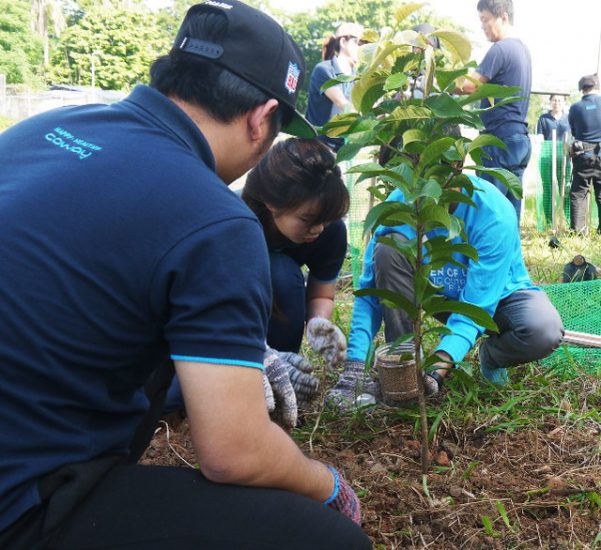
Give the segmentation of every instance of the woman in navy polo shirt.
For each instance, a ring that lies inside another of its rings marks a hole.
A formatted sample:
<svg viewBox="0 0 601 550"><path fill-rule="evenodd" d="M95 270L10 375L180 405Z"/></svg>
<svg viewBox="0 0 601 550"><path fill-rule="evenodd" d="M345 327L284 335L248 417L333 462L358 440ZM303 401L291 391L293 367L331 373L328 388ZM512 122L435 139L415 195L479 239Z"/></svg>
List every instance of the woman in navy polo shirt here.
<svg viewBox="0 0 601 550"><path fill-rule="evenodd" d="M344 336L329 320L333 313L336 283L347 249L346 227L342 219L348 211L350 198L334 156L328 148L316 139L293 139L277 142L260 163L248 174L241 197L262 223L270 254L273 297L273 306L267 338L268 345L276 350L299 352L306 323L309 343L315 340L317 334L329 330L333 340L344 340ZM346 341L339 343L339 349L331 349L323 355L328 363L337 364L345 358L339 355L345 351ZM305 265L308 273L306 281L302 269Z"/></svg>

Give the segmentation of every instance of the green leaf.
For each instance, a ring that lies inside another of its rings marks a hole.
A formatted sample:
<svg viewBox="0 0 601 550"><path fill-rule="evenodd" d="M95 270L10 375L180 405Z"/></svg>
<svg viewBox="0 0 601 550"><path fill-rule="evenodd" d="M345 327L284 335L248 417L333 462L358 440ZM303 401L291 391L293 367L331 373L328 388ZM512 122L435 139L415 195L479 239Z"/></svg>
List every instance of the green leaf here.
<svg viewBox="0 0 601 550"><path fill-rule="evenodd" d="M471 56L472 49L470 41L462 34L455 31L445 30L439 30L431 33L431 36L437 36L440 40L443 47L447 50L458 60L464 63L468 62Z"/></svg>
<svg viewBox="0 0 601 550"><path fill-rule="evenodd" d="M462 117L464 113L463 109L458 101L445 92L438 95L432 96L425 100L425 104L435 116L442 118L449 118Z"/></svg>
<svg viewBox="0 0 601 550"><path fill-rule="evenodd" d="M426 133L420 129L411 129L404 132L402 136L402 141L405 147L406 146L411 143L416 142L426 142L428 138Z"/></svg>
<svg viewBox="0 0 601 550"><path fill-rule="evenodd" d="M444 227L450 230L451 226L451 217L447 209L443 206L433 206L433 207L422 210L418 212L418 222L421 224L427 224L433 227Z"/></svg>
<svg viewBox="0 0 601 550"><path fill-rule="evenodd" d="M429 119L433 113L428 108L409 105L402 105L398 107L391 113L390 118L397 121L408 120L412 120Z"/></svg>
<svg viewBox="0 0 601 550"><path fill-rule="evenodd" d="M458 100L459 105L467 105L486 98L502 98L519 96L522 91L520 87L514 86L507 86L487 83L485 84L481 84L472 94L463 97Z"/></svg>
<svg viewBox="0 0 601 550"><path fill-rule="evenodd" d="M384 90L387 91L397 90L403 87L406 83L408 79L407 75L403 73L394 73L387 78L384 86Z"/></svg>
<svg viewBox="0 0 601 550"><path fill-rule="evenodd" d="M351 160L360 152L363 147L363 144L350 143L346 143L338 150L336 158L338 163Z"/></svg>
<svg viewBox="0 0 601 550"><path fill-rule="evenodd" d="M329 137L339 137L345 134L356 122L359 116L357 113L344 113L333 116L322 128L322 132Z"/></svg>
<svg viewBox="0 0 601 550"><path fill-rule="evenodd" d="M447 91L451 93L455 90L456 86L456 80L460 77L464 76L468 72L468 68L464 68L453 70L447 70L438 68L436 72L436 78L440 91Z"/></svg>
<svg viewBox="0 0 601 550"><path fill-rule="evenodd" d="M394 17L397 23L397 24L402 22L411 15L422 8L427 4L424 3L406 3L397 8L394 13Z"/></svg>
<svg viewBox="0 0 601 550"><path fill-rule="evenodd" d="M407 258L414 264L416 252L415 251L415 246L416 240L414 239L404 240L389 236L377 237L377 242L389 246L403 255Z"/></svg>
<svg viewBox="0 0 601 550"><path fill-rule="evenodd" d="M447 203L463 203L475 208L476 204L474 202L470 197L463 193L452 189L447 189L443 191L444 201Z"/></svg>
<svg viewBox="0 0 601 550"><path fill-rule="evenodd" d="M351 93L353 104L356 110L363 114L368 113L372 108L377 100L381 98L385 93L384 86L388 75L376 72L364 74L356 81Z"/></svg>
<svg viewBox="0 0 601 550"><path fill-rule="evenodd" d="M521 183L518 177L508 170L501 168L487 168L480 166L474 168L479 172L485 173L501 181L516 198L521 199L523 194L523 191Z"/></svg>
<svg viewBox="0 0 601 550"><path fill-rule="evenodd" d="M438 202L438 201L442 195L442 188L438 182L434 179L428 179L424 186L420 189L419 196L422 197L426 197Z"/></svg>
<svg viewBox="0 0 601 550"><path fill-rule="evenodd" d="M445 415L445 411L441 410L437 415L431 425L429 431L428 435L428 439L431 443L433 441L438 431L438 429Z"/></svg>
<svg viewBox="0 0 601 550"><path fill-rule="evenodd" d="M358 78L354 75L343 75L341 74L335 78L327 80L320 88L321 91L325 91L330 88L343 83L352 82Z"/></svg>
<svg viewBox="0 0 601 550"><path fill-rule="evenodd" d="M454 313L466 316L479 325L490 331L498 332L498 328L492 317L486 311L479 307L472 304L446 299L442 297L435 302L428 305L428 314L435 315L441 313Z"/></svg>
<svg viewBox="0 0 601 550"><path fill-rule="evenodd" d="M504 142L495 136L491 134L482 134L478 136L467 145L467 151L470 155L475 149L480 149L487 146L494 146L498 147L502 149L508 149Z"/></svg>
<svg viewBox="0 0 601 550"><path fill-rule="evenodd" d="M398 50L402 50L407 48L406 45L398 43L386 43L381 45L374 51L374 55L367 65L366 73L370 73L377 70L390 70L394 67L395 59L394 53ZM392 72L402 72L396 70Z"/></svg>
<svg viewBox="0 0 601 550"><path fill-rule="evenodd" d="M378 298L383 304L393 308L397 307L404 310L413 321L417 318L417 310L414 304L405 298L402 294L384 289L376 289L370 288L368 289L360 289L354 292L354 295L359 297L364 296L373 296Z"/></svg>
<svg viewBox="0 0 601 550"><path fill-rule="evenodd" d="M429 43L424 51L424 55L425 67L423 72L424 76L423 91L423 95L425 98L429 97L432 89L436 67L436 61L433 48Z"/></svg>
<svg viewBox="0 0 601 550"><path fill-rule="evenodd" d="M431 282L428 278L428 269L422 270L418 270L414 277L414 282L416 301L419 303L426 302L433 296L439 293L440 289Z"/></svg>
<svg viewBox="0 0 601 550"><path fill-rule="evenodd" d="M482 515L484 516L481 516L481 521L484 528L485 532L488 536L493 537L497 536L497 532L495 530L493 526L493 523L490 517L486 515Z"/></svg>
<svg viewBox="0 0 601 550"><path fill-rule="evenodd" d="M502 501L497 501L496 504L500 515L507 528L512 532L514 532L514 530L509 520L506 509Z"/></svg>
<svg viewBox="0 0 601 550"><path fill-rule="evenodd" d="M384 202L373 207L367 214L364 224L364 233L372 232L380 225L398 225L405 223L404 219L406 215L411 215L408 206L402 203L396 202ZM403 218L403 222L399 220Z"/></svg>
<svg viewBox="0 0 601 550"><path fill-rule="evenodd" d="M420 157L418 168L418 172L422 171L428 165L442 156L454 143L455 139L451 137L443 137L431 143L425 148Z"/></svg>
<svg viewBox="0 0 601 550"><path fill-rule="evenodd" d="M471 245L464 243L458 243L454 244L449 241L446 244L438 243L429 251L428 256L431 262L438 262L447 258L453 258L453 254L463 255L476 262L480 259L476 248Z"/></svg>

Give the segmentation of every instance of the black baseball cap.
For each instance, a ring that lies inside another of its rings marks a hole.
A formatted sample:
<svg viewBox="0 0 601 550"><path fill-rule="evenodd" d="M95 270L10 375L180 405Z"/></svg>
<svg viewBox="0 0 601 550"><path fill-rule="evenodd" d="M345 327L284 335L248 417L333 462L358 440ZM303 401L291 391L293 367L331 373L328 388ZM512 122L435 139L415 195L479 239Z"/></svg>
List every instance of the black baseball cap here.
<svg viewBox="0 0 601 550"><path fill-rule="evenodd" d="M587 75L582 77L579 81L578 86L579 91L588 88L592 88L596 89L599 88L599 78L597 74Z"/></svg>
<svg viewBox="0 0 601 550"><path fill-rule="evenodd" d="M304 57L298 46L276 21L264 13L237 0L208 0L190 7L181 25L174 43L173 50L195 55L215 62L261 90L289 109L292 114L291 121L283 127L282 131L291 135L310 138L316 135L315 129L296 109L298 95L303 83L306 71ZM208 41L197 33L190 30L195 27L189 23L191 18L205 12L217 12L223 14L227 20L227 28L219 43Z"/></svg>

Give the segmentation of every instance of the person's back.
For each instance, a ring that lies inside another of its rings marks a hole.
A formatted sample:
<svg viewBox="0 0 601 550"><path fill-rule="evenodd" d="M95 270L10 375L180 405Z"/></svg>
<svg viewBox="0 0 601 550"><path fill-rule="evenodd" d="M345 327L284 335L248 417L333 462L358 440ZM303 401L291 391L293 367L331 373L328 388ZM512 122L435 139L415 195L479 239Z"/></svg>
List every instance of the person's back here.
<svg viewBox="0 0 601 550"><path fill-rule="evenodd" d="M597 232L601 235L601 96L599 92L600 87L598 74L583 76L579 81L578 86L583 95L581 100L573 104L570 108L568 118L574 140L571 147L571 155L573 164L572 179L572 185L570 190L571 228L580 233L588 230L586 223L587 202L590 184L594 189L594 195L597 206L599 221Z"/></svg>
<svg viewBox="0 0 601 550"><path fill-rule="evenodd" d="M596 93L593 91L583 96L581 100L571 105L569 112L569 120L572 130L574 139L591 143L597 143L601 142L601 96L597 89Z"/></svg>
<svg viewBox="0 0 601 550"><path fill-rule="evenodd" d="M188 10L170 52L151 66L151 86L137 86L125 100L110 106L96 105L56 109L20 123L0 135L0 253L4 259L0 277L0 448L0 547L14 549L40 547L160 548L240 545L257 548L273 547L279 539L297 546L309 535L312 546L369 547L369 542L357 526L336 509L360 523L360 505L351 488L334 469L304 456L293 441L268 418L263 382L266 328L271 307L268 254L257 217L226 187L261 159L281 129L311 138L315 131L295 109L305 62L296 44L273 19L238 0L196 4ZM199 470L135 465L152 435L173 370L180 379ZM312 527L326 521L332 530L295 525L296 515L308 513ZM249 526L247 512L250 499L259 520Z"/></svg>
<svg viewBox="0 0 601 550"><path fill-rule="evenodd" d="M178 264L187 247L208 245L212 226L229 223L235 240L238 229L259 235L260 229L254 218L212 172L213 159L207 143L178 108L153 89L138 89L127 101L113 105L60 110L43 114L0 134L0 153L3 168L0 178L1 199L0 252L5 261L0 274L0 310L2 318L12 320L0 327L0 365L14 365L0 389L3 460L2 493L16 495L10 506L16 513L23 500L31 505L31 486L26 483L64 463L87 461L99 452L128 453L131 436L148 404L141 385L150 372L169 356L162 324L174 312L163 289L178 272ZM180 295L182 314L193 298L201 308L227 301L225 297ZM171 135L157 131L166 120L142 110L142 106L158 111L170 109ZM200 259L187 265L202 288L206 263ZM36 441L44 450L44 460L35 460L29 441ZM145 147L131 146L131 136ZM161 151L161 156L149 156L148 151ZM264 253L259 247L248 258ZM125 150L128 163L119 164ZM255 247L255 241L251 239L243 247ZM222 329L228 324L225 307ZM68 439L61 435L66 430L72 435ZM200 229L207 231L197 239Z"/></svg>
<svg viewBox="0 0 601 550"><path fill-rule="evenodd" d="M521 100L498 106L483 113L481 117L487 132L502 138L518 134L528 134L527 117L532 78L531 73L531 58L529 50L519 38L513 37L507 37L493 44L478 68L479 73L489 78L488 83L494 84L519 87ZM483 98L481 108L487 109L492 106L489 98Z"/></svg>

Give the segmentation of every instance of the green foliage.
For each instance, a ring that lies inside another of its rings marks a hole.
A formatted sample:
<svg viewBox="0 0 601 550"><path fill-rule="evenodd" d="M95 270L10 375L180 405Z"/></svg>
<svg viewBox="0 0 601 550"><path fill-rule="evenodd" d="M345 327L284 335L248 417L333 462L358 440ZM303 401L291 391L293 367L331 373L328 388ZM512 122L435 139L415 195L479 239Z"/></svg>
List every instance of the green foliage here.
<svg viewBox="0 0 601 550"><path fill-rule="evenodd" d="M30 2L26 0L0 0L0 73L6 74L7 84L26 84L32 86L40 85L40 80L37 74L38 68L42 62L42 42L31 30L31 21Z"/></svg>
<svg viewBox="0 0 601 550"><path fill-rule="evenodd" d="M272 10L282 22L285 28L299 45L306 59L307 71L308 76L318 62L322 61L321 54L323 44L335 31L339 24L344 21L361 23L366 29L380 29L396 25L395 13L400 3L400 0L348 0L344 2L330 0L319 7L313 12L301 12L291 15ZM448 28L453 26L449 19L440 17L430 11L425 11L419 14L414 14L403 23L407 28L426 21L437 27L444 27ZM306 107L306 91L309 79L307 77L299 101L299 108L303 111Z"/></svg>
<svg viewBox="0 0 601 550"><path fill-rule="evenodd" d="M52 68L50 76L53 81L68 82L81 85L90 85L92 81L92 65L95 73L95 85L104 89L129 89L138 83L148 81L148 68L153 60L169 50L172 37L167 35L159 26L158 22L167 20L165 15L158 16L144 9L129 10L108 8L101 6L90 9L76 24L68 28L62 35L59 46L52 59Z"/></svg>

